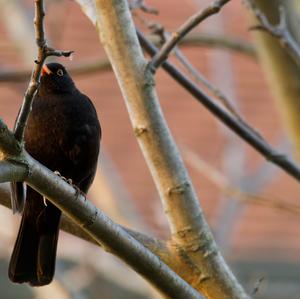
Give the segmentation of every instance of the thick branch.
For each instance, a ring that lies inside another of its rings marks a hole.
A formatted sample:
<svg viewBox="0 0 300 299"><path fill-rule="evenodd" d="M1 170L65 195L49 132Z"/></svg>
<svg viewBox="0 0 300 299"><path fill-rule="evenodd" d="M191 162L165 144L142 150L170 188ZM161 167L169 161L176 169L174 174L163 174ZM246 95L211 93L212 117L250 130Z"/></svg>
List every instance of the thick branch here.
<svg viewBox="0 0 300 299"><path fill-rule="evenodd" d="M13 161L1 160L0 161L0 183L4 182L13 181L20 181L28 174L28 170L27 167L22 164Z"/></svg>
<svg viewBox="0 0 300 299"><path fill-rule="evenodd" d="M30 166L30 176L24 181L43 195L57 206L68 216L72 219L85 231L107 250L113 253L121 258L162 292L170 298L202 298L190 286L167 267L158 257L154 255L118 225L114 223L71 186L37 162L28 155L27 160Z"/></svg>
<svg viewBox="0 0 300 299"><path fill-rule="evenodd" d="M9 156L18 155L21 153L22 149L20 143L15 140L14 136L8 129L6 125L2 120L0 117L0 152L4 156L0 158L4 160L4 157Z"/></svg>
<svg viewBox="0 0 300 299"><path fill-rule="evenodd" d="M219 12L224 5L231 0L215 0L210 6L199 12L187 20L177 31L173 33L169 40L167 40L165 44L161 47L160 51L155 54L150 63L150 68L154 71L166 60L169 54L184 36L188 34L189 32L203 21L209 17Z"/></svg>
<svg viewBox="0 0 300 299"><path fill-rule="evenodd" d="M170 254L166 246L165 242L153 237L144 234L128 228L122 227L125 231L137 240L152 252L161 258L165 262L169 264ZM62 219L60 224L60 228L64 231L72 235L99 246L102 246L85 231L67 216L63 214ZM10 190L9 186L4 184L0 184L0 204L10 209L11 209ZM18 174L19 178L23 180L28 174L18 170Z"/></svg>
<svg viewBox="0 0 300 299"><path fill-rule="evenodd" d="M24 176L20 178L52 202L74 221L99 244L108 251L112 252L121 258L156 287L169 298L197 298L201 299L202 297L158 258L154 255L133 237L118 225L113 222L93 205L80 193L73 187L31 157L26 152L22 151L19 155L13 157L14 161L18 161L22 165L24 162L24 168L29 167L29 171ZM3 134L12 139L15 137L10 133ZM6 147L0 142L0 150ZM143 240L148 240L151 238L143 237ZM0 121L1 126L5 127L1 120ZM135 232L135 236L140 235ZM159 243L155 243L157 247Z"/></svg>
<svg viewBox="0 0 300 299"><path fill-rule="evenodd" d="M212 113L229 128L260 153L269 161L278 166L299 181L300 179L300 167L287 156L279 153L268 144L261 136L256 133L254 129L250 129L250 126L240 122L237 120L211 99L173 65L167 61L163 63L163 67L171 76L200 102ZM144 48L151 56L155 55L158 51L154 45L138 30L138 35L141 43Z"/></svg>
<svg viewBox="0 0 300 299"><path fill-rule="evenodd" d="M176 146L170 134L160 109L154 89L154 84L152 74L139 46L131 16L126 1L114 0L116 1L98 0L96 3L98 16L97 21L99 28L100 37L113 67L127 106L134 130L155 182L160 194L172 231L175 251L181 253L182 259L187 258L194 271L194 276L188 278L194 286L209 298L248 298L235 279L217 249L210 231L199 206L197 198Z"/></svg>

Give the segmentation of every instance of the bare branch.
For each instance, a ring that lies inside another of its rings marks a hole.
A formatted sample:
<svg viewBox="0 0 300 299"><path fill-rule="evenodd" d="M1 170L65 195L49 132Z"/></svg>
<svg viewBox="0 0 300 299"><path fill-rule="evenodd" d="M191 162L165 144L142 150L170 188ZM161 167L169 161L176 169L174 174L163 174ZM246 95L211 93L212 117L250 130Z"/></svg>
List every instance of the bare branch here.
<svg viewBox="0 0 300 299"><path fill-rule="evenodd" d="M219 12L223 6L231 0L215 0L210 6L199 12L187 20L176 32L172 34L172 36L162 47L159 52L154 55L150 63L150 68L154 73L158 67L165 61L172 50L179 42L181 39L200 23L209 17Z"/></svg>
<svg viewBox="0 0 300 299"><path fill-rule="evenodd" d="M108 59L104 58L100 58L102 59L97 59L89 61L79 63L75 65L68 68L68 72L72 75L81 75L92 74L97 72L106 71L110 71L111 69L110 63ZM0 83L5 82L9 82L13 83L26 81L30 75L30 71L28 70L10 70L8 71L0 71Z"/></svg>
<svg viewBox="0 0 300 299"><path fill-rule="evenodd" d="M174 55L187 70L191 75L195 82L203 84L208 90L214 94L214 95L232 115L240 122L249 128L249 130L252 130L254 134L258 133L252 129L243 118L237 111L233 106L230 101L222 91L214 85L200 73L199 73L186 57L179 49L176 44L174 47ZM170 33L165 32L164 28L161 24L148 22L147 20L142 20L143 24L147 26L147 28L151 30L153 34L160 38L156 43L160 45L165 43L168 38L170 38Z"/></svg>
<svg viewBox="0 0 300 299"><path fill-rule="evenodd" d="M50 200L68 216L74 220L84 230L89 234L108 251L113 253L122 259L154 285L163 293L172 298L200 298L202 297L178 276L156 256L153 254L119 226L113 222L81 195L76 196L76 190L52 174L50 175L48 170L35 162L28 157L32 172L30 176L26 182ZM46 186L55 186L55 188Z"/></svg>
<svg viewBox="0 0 300 299"><path fill-rule="evenodd" d="M174 66L166 60L163 64L163 68L179 83L212 113L229 128L260 153L269 161L273 163L288 173L292 177L299 181L300 181L300 168L298 164L285 155L279 153L274 149L253 129L250 130L250 125L245 126L245 124L238 121L203 92L192 82ZM138 35L141 43L144 48L151 56L155 55L158 51L154 45L138 30Z"/></svg>
<svg viewBox="0 0 300 299"><path fill-rule="evenodd" d="M157 15L159 13L157 9L149 6L144 3L146 1L142 0L134 0L129 3L129 7L131 10L135 10L138 9L146 13Z"/></svg>
<svg viewBox="0 0 300 299"><path fill-rule="evenodd" d="M17 163L17 162L5 160L0 160L0 183L4 182L13 181L21 181L24 176L28 175L28 169L22 164Z"/></svg>
<svg viewBox="0 0 300 299"><path fill-rule="evenodd" d="M239 39L231 37L219 36L215 36L199 33L194 34L190 34L184 37L180 42L180 47L191 47L195 46L214 47L226 49L239 53L244 54L252 58L256 59L257 55L254 46L249 43ZM110 71L111 69L110 63L108 59L104 58L98 59L89 61L83 62L78 63L69 67L68 72L74 76L81 76L94 73L101 72ZM31 71L26 69L22 70L18 69L12 70L0 70L0 84L9 82L11 83L15 83L27 81L31 74ZM161 39L155 35L150 35L149 38L155 45L158 45Z"/></svg>
<svg viewBox="0 0 300 299"><path fill-rule="evenodd" d="M95 239L106 250L113 253L122 259L154 285L163 293L172 298L202 298L190 286L172 271L164 263L119 226L113 222L73 188L30 157L31 156L27 156L30 167L30 175L25 182L39 192L52 202L79 225L85 231Z"/></svg>
<svg viewBox="0 0 300 299"><path fill-rule="evenodd" d="M251 29L256 29L264 31L268 33L272 36L278 39L281 45L294 60L300 67L300 46L289 31L286 17L286 13L283 6L279 6L279 17L280 17L278 25L272 25L267 18L258 8L253 0L243 0L247 7L249 7L253 12L260 24L255 26L251 27Z"/></svg>
<svg viewBox="0 0 300 299"><path fill-rule="evenodd" d="M255 59L258 57L256 51L255 46L251 44L251 43L239 38L219 35L214 35L202 33L191 33L184 37L179 43L180 46L200 46L211 47L229 50L246 55Z"/></svg>
<svg viewBox="0 0 300 299"><path fill-rule="evenodd" d="M236 117L238 121L245 123L246 123L243 119L241 115L238 113L224 93L218 88L211 83L205 76L198 72L195 67L191 64L187 57L181 52L177 46L175 46L174 49L174 55L187 70L191 75L196 83L200 83L206 87L209 91L213 93L215 97L219 100L230 113ZM165 32L162 26L158 26L160 27L154 31L161 36L164 41L168 38L169 34Z"/></svg>
<svg viewBox="0 0 300 299"><path fill-rule="evenodd" d="M165 242L153 237L151 237L140 232L124 227L122 227L125 231L137 240L147 248L163 260L167 262L168 260L165 256L171 256L166 246ZM73 221L64 214L62 214L62 220L61 218L60 228L66 232L72 235L80 238L84 240L93 244L101 247L102 246L85 231ZM10 209L11 209L10 188L5 184L0 184L0 204ZM18 175L20 179L24 179L27 175L27 173L22 172L22 169L18 170Z"/></svg>
<svg viewBox="0 0 300 299"><path fill-rule="evenodd" d="M3 122L1 118L0 119L0 151L1 157L0 155L1 160L7 157L18 155L22 152L22 148L21 144L17 141L16 140L13 134L8 130L7 125Z"/></svg>
<svg viewBox="0 0 300 299"><path fill-rule="evenodd" d="M239 38L221 35L215 35L197 32L198 33L191 33L191 32L182 38L179 42L179 46L197 46L212 47L230 50L234 52L243 54L255 59L257 58L256 49L251 43ZM156 27L156 22L150 22L142 16L135 11L133 11L132 14L141 24L146 26L146 28ZM161 39L155 34L148 37L156 46L161 47Z"/></svg>
<svg viewBox="0 0 300 299"><path fill-rule="evenodd" d="M264 196L250 193L242 190L236 186L232 185L228 180L221 172L217 170L212 166L207 163L196 154L190 150L184 147L184 155L191 166L206 177L212 182L216 185L225 193L234 199L238 200L245 203L251 204L256 204L283 211L285 211L298 216L300 215L300 206L292 204L286 203L282 200L268 198Z"/></svg>
<svg viewBox="0 0 300 299"><path fill-rule="evenodd" d="M44 8L44 4L43 0L35 0L35 16L34 23L35 29L36 41L38 48L38 57L35 63L33 71L30 82L24 96L23 103L17 119L16 121L14 133L17 140L22 141L27 120L35 93L38 87L40 74L43 64L46 58L50 56L59 56L69 57L73 51L58 51L48 47L44 35L43 20L45 15Z"/></svg>
<svg viewBox="0 0 300 299"><path fill-rule="evenodd" d="M23 150L19 155L13 156L14 160L24 164L29 170L21 179L53 203L75 222L100 245L106 250L115 254L125 261L134 269L143 276L169 298L193 298L202 299L199 293L198 293L167 266L155 255L119 226L112 221L85 198L82 193L78 193L76 189L35 160ZM0 150L2 151L5 146L0 140ZM4 128L6 127L0 119L0 125ZM12 137L12 133L6 133L5 136ZM7 128L5 130L9 132Z"/></svg>
<svg viewBox="0 0 300 299"><path fill-rule="evenodd" d="M193 267L196 279L186 277L199 291L209 298L248 298L244 291L235 278L217 248L203 214L193 187L161 111L154 88L153 76L143 55L137 39L133 22L126 1L97 0L96 2L98 16L97 23L99 27L100 36L107 54L111 62L126 103L135 133L160 195L171 229L173 246L187 261L185 268Z"/></svg>

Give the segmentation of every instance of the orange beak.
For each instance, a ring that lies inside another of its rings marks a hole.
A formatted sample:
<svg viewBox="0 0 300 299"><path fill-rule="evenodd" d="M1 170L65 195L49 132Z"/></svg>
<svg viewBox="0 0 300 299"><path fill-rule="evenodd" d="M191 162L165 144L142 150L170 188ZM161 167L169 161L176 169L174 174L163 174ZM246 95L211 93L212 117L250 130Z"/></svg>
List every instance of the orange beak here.
<svg viewBox="0 0 300 299"><path fill-rule="evenodd" d="M42 70L42 76L46 74L48 75L52 74L52 71L46 66L48 65L43 65Z"/></svg>

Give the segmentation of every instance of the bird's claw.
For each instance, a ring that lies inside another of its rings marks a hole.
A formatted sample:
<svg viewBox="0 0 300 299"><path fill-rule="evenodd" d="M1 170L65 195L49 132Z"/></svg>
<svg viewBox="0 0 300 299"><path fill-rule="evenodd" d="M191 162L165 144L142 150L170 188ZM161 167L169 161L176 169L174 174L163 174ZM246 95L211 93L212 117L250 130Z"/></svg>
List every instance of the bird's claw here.
<svg viewBox="0 0 300 299"><path fill-rule="evenodd" d="M72 179L71 178L67 179L67 178L61 175L59 171L54 171L54 173L70 185L75 189L75 196L78 197L80 195L84 196L85 199L85 195L86 196L84 192L80 190L80 188L74 184L73 183Z"/></svg>
<svg viewBox="0 0 300 299"><path fill-rule="evenodd" d="M46 207L47 205L47 200L45 196L43 196L43 202Z"/></svg>
<svg viewBox="0 0 300 299"><path fill-rule="evenodd" d="M60 174L60 172L56 170L55 172L54 170L54 174L55 174L65 181L65 182L69 183L69 180L71 180L72 183L72 180L71 179L68 179Z"/></svg>

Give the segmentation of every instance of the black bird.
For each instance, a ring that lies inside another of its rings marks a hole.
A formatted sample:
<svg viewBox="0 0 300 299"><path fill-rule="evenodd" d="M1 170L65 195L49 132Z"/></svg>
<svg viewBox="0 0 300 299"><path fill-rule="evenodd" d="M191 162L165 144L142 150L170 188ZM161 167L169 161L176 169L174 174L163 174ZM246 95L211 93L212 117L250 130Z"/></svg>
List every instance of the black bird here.
<svg viewBox="0 0 300 299"><path fill-rule="evenodd" d="M95 109L90 99L79 91L64 67L57 63L49 63L43 67L40 85L33 103L32 109L25 132L25 148L33 157L53 171L57 171L64 177L72 180L72 183L86 194L94 178L100 145L101 129ZM25 204L20 227L9 265L9 278L14 282L20 283L27 282L33 286L40 286L48 284L52 281L54 275L57 244L61 211L54 205L31 188L27 187ZM12 205L17 209L22 206L22 198L17 197L22 195L18 191L13 199ZM15 190L22 190L19 182Z"/></svg>

